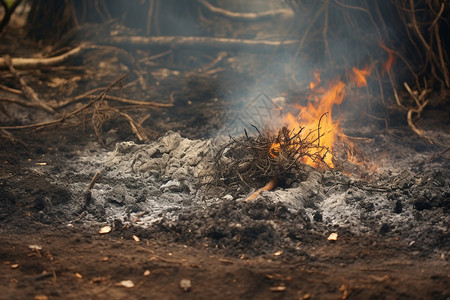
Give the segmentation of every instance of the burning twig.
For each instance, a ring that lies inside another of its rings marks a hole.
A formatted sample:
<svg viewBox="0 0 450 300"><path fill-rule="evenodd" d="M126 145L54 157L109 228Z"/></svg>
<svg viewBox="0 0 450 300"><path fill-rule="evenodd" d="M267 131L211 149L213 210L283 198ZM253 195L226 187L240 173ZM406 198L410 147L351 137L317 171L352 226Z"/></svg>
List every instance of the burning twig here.
<svg viewBox="0 0 450 300"><path fill-rule="evenodd" d="M318 129L303 133L304 127L297 130L290 130L285 126L274 135L266 132L261 132L255 127L258 133L258 137L252 137L247 134L236 139L232 138L231 142L220 150L216 157L216 171L219 175L216 184L221 184L227 187L240 186L245 189L264 187L259 189L253 194L248 197L245 201L255 199L262 191L274 189L279 182L285 182L300 179L305 174L306 166L301 162L308 158L319 165L327 166L324 160L330 150L320 144L320 138L325 134L320 132L320 121L317 128Z"/></svg>

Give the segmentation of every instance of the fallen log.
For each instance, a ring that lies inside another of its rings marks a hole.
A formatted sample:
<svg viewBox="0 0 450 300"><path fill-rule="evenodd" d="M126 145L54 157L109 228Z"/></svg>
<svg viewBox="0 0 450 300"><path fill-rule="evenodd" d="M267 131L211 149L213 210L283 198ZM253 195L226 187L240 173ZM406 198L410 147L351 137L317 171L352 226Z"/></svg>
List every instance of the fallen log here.
<svg viewBox="0 0 450 300"><path fill-rule="evenodd" d="M266 40L259 40L237 39L228 38L206 37L188 36L190 37L178 36L155 36L151 37L137 36L116 36L107 39L105 43L113 46L122 47L139 47L143 48L147 47L180 48L210 48L224 50L236 50L257 52L266 51L272 51L281 48L288 48L298 45L299 41L295 40L274 41Z"/></svg>

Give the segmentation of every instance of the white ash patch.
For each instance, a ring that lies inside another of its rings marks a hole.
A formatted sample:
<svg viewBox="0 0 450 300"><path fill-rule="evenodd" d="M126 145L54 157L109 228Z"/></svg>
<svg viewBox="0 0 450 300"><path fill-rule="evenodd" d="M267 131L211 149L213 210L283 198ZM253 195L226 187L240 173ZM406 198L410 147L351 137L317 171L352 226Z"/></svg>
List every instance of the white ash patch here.
<svg viewBox="0 0 450 300"><path fill-rule="evenodd" d="M192 189L192 184L203 176L209 175L211 169L212 151L211 140L191 140L183 138L177 133L170 131L157 141L150 144L142 145L137 145L132 142L126 142L118 143L111 157L104 165L108 167L113 168L125 169L125 171L152 177L156 180L163 182L163 189L170 188L179 189L182 184Z"/></svg>
<svg viewBox="0 0 450 300"><path fill-rule="evenodd" d="M147 226L165 216L176 215L176 212L195 204L204 205L205 201L200 198L201 183L205 181L212 164L213 153L210 140L191 140L183 138L178 133L169 132L156 141L148 144L136 144L132 142L124 142L118 143L113 151L100 150L93 152L87 150L79 153L79 155L64 162L65 169L52 176L54 181L62 181L66 178L71 181L65 183L78 200L72 204L71 210L76 211L82 204L80 200L95 171L101 171L100 177L92 190L92 201L83 217L84 220L99 221L111 223L115 218L125 222L133 222L139 225Z"/></svg>

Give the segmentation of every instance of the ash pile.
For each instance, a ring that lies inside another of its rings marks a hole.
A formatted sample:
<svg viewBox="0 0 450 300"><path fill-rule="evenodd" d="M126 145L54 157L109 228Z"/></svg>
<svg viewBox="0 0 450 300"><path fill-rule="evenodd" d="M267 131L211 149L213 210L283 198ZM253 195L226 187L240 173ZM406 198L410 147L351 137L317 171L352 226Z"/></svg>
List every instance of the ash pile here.
<svg viewBox="0 0 450 300"><path fill-rule="evenodd" d="M440 254L449 249L450 204L449 171L442 162L424 164L408 169L403 167L411 160L417 160L425 154L419 153L415 157L405 156L402 170L392 166L379 171L371 181L355 179L335 170L324 170L303 166L298 174L276 184L272 191L260 191L255 199L246 198L258 188L241 184L223 184L226 179L216 170L218 153L230 148L214 139L196 140L187 139L174 132L169 132L157 141L146 144L127 142L118 143L114 151L98 150L94 152L90 150L64 162L65 167L57 173L49 172L50 179L59 184L64 184L72 193L73 200L62 207L49 209L42 217L50 217L57 212L70 227L82 224L109 225L119 234L131 238L133 234L142 238L163 236L184 244L200 244L235 254L256 255L272 254L279 250L296 254L305 254L309 242L318 239L325 239L332 233L338 233L339 239L349 235L354 235L398 239L400 244L416 248L421 255ZM93 188L91 202L83 210L83 196L87 185L97 170L101 175ZM393 142L386 138L384 146L379 137L372 142L385 149L399 150ZM432 148L426 155L436 153L438 149ZM374 150L374 145L365 145Z"/></svg>

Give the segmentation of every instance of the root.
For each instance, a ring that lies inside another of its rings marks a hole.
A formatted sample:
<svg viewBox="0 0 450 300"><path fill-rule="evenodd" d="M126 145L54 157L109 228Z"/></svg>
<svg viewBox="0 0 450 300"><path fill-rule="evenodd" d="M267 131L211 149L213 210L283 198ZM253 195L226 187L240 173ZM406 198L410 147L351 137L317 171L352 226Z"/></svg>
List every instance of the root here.
<svg viewBox="0 0 450 300"><path fill-rule="evenodd" d="M420 92L421 93L413 91L405 81L404 85L406 89L415 102L416 106L415 108L409 108L407 114L407 120L408 124L415 133L424 138L431 144L433 144L433 141L427 136L423 130L416 127L412 119L413 112L414 113L416 113L420 118L420 115L423 110L428 103L428 102L429 101L424 99L427 94L430 90L425 89Z"/></svg>

